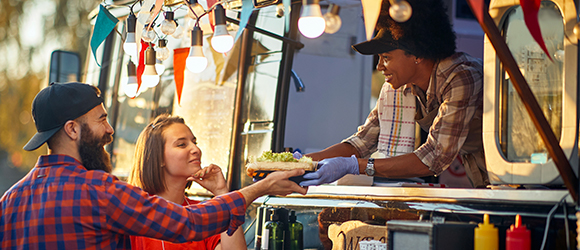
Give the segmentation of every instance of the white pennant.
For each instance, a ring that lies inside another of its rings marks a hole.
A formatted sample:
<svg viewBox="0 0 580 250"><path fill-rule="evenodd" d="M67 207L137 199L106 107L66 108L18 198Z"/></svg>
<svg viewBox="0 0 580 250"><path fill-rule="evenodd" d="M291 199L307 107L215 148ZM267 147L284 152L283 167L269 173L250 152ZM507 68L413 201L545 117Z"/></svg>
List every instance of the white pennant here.
<svg viewBox="0 0 580 250"><path fill-rule="evenodd" d="M382 1L380 0L361 0L363 9L363 13L365 26L366 37L368 41L369 40L372 39L374 31L380 12Z"/></svg>

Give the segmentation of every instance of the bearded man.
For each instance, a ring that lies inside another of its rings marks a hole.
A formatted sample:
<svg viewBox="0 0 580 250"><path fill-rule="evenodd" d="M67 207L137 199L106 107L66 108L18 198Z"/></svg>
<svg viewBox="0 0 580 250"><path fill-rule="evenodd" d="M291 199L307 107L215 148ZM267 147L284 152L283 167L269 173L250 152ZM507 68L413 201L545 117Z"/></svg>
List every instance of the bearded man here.
<svg viewBox="0 0 580 250"><path fill-rule="evenodd" d="M111 168L109 155L103 147L112 141L113 129L107 121L107 115L99 90L93 86L81 83L54 83L39 92L33 102L32 114L38 131L25 146L25 150L35 150L47 142L50 154L41 156L33 169L5 193L0 200L0 249L130 249L130 235L144 236L177 243L200 240L227 230L230 235L244 222L246 206L258 197L265 195L285 195L295 192L305 194L306 190L287 178L304 174L303 170L272 173L263 180L245 188L216 197L206 202L184 207L155 196L151 196L140 188L132 186L110 174Z"/></svg>

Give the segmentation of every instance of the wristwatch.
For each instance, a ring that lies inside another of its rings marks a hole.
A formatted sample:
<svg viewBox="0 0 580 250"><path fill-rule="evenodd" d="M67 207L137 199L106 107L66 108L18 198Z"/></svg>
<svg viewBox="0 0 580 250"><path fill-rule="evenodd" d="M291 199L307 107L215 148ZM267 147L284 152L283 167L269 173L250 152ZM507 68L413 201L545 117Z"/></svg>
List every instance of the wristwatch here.
<svg viewBox="0 0 580 250"><path fill-rule="evenodd" d="M374 176L375 172L374 161L376 159L372 158L369 158L367 164L365 171L365 172L367 176Z"/></svg>

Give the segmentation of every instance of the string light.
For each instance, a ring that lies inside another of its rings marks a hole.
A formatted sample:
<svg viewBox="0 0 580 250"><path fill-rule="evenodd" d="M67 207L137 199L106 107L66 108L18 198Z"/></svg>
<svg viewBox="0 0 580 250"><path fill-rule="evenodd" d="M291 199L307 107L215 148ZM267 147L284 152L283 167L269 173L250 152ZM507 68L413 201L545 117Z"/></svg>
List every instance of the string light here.
<svg viewBox="0 0 580 250"><path fill-rule="evenodd" d="M149 25L144 25L143 32L142 30L142 35L141 39L145 42L149 43L153 42L156 37L156 34L153 28L153 26L152 24L149 28Z"/></svg>
<svg viewBox="0 0 580 250"><path fill-rule="evenodd" d="M334 4L330 4L328 8L327 14L326 12L323 17L325 21L325 32L329 34L333 34L337 32L340 28L342 23L340 16L339 17L340 6Z"/></svg>
<svg viewBox="0 0 580 250"><path fill-rule="evenodd" d="M398 22L406 22L411 17L412 13L412 8L410 4L407 1L403 0L389 0L391 4L391 5L389 9L389 14L393 20L394 20Z"/></svg>
<svg viewBox="0 0 580 250"><path fill-rule="evenodd" d="M171 35L176 31L177 27L176 23L174 20L174 12L170 11L166 11L165 14L165 18L161 23L160 28L162 33L166 35Z"/></svg>
<svg viewBox="0 0 580 250"><path fill-rule="evenodd" d="M319 0L303 0L303 7L301 16L298 21L298 26L300 31L305 37L310 38L316 38L320 36L324 32L325 28L325 21L321 13L319 2Z"/></svg>
<svg viewBox="0 0 580 250"><path fill-rule="evenodd" d="M151 47L153 46L149 46L146 50L145 52L146 56L145 60L146 62L143 74L141 78L142 80L142 86L149 88L156 87L159 82L160 78L157 72L155 67L156 61L155 50Z"/></svg>
<svg viewBox="0 0 580 250"><path fill-rule="evenodd" d="M222 53L226 53L232 49L234 43L234 39L229 33L226 26L225 10L221 4L217 4L214 9L215 23L214 33L211 40L211 44L215 51Z"/></svg>
<svg viewBox="0 0 580 250"><path fill-rule="evenodd" d="M131 12L127 19L127 35L125 41L123 45L123 48L126 54L127 54L133 58L137 58L137 47L135 35L135 31L136 21L137 19L133 12Z"/></svg>
<svg viewBox="0 0 580 250"><path fill-rule="evenodd" d="M127 80L124 87L123 88L125 95L131 98L137 97L138 93L138 86L136 74L136 67L135 65L130 59L127 65L127 76L128 74Z"/></svg>
<svg viewBox="0 0 580 250"><path fill-rule="evenodd" d="M208 62L203 53L203 33L201 29L196 25L191 32L191 43L190 52L186 60L186 66L188 70L194 73L199 73L203 71L207 66Z"/></svg>
<svg viewBox="0 0 580 250"><path fill-rule="evenodd" d="M170 51L169 50L166 46L167 44L167 40L165 39L159 39L158 46L156 51L156 55L157 59L163 61L169 58L170 55Z"/></svg>

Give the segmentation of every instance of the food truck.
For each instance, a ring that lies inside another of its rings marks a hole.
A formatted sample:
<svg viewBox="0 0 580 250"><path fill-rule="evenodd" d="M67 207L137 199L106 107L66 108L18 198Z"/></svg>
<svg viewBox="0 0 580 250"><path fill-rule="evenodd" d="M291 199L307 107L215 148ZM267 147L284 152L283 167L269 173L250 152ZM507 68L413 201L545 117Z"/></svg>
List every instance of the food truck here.
<svg viewBox="0 0 580 250"><path fill-rule="evenodd" d="M245 166L249 159L265 151L280 152L298 150L303 153L318 151L351 135L364 120L374 105L383 79L376 80L375 58L355 53L349 46L367 40L362 0L308 1L265 0L199 1L166 0L162 1L111 1L100 6L89 16L96 27L103 7L118 23L89 54L84 65L71 52L55 51L51 60L50 81L78 80L98 86L103 93L109 121L115 130L114 142L106 147L112 157L113 173L121 178L127 177L132 163L134 145L141 130L157 115L167 113L183 117L198 139L198 145L203 151L202 164L214 163L221 166L231 191L252 184L253 179L245 174ZM310 187L306 195L290 195L286 197L261 197L248 207L244 229L248 249L262 249L259 243L263 227L273 209L282 208L295 211L297 220L303 224L303 249L363 249L369 240L377 240L376 246L385 249L470 249L475 243L474 228L495 227L499 249L506 249L507 231L517 220L531 232L531 249L569 249L577 246L576 216L578 181L578 37L577 4L570 0L541 1L538 18L549 56L538 45L526 27L520 2L513 0L492 0L484 3L489 9L480 24L465 0L446 0L447 10L457 36L458 50L482 58L484 67L484 100L483 134L486 160L491 183L487 189L446 186L436 178L388 179L374 178ZM299 18L317 8L333 26L325 33L313 39L299 29ZM226 53L213 46L213 37L225 33L235 41ZM188 191L191 197L202 200L211 198L211 194L194 184ZM201 70L188 63L201 56L207 63ZM540 122L528 108L533 101L543 115ZM450 174L459 179L466 175L458 170ZM417 129L417 146L421 141L421 131ZM389 0L394 4L403 4L405 0ZM531 91L521 96L522 80L524 89ZM503 58L511 56L514 63L509 63Z"/></svg>

